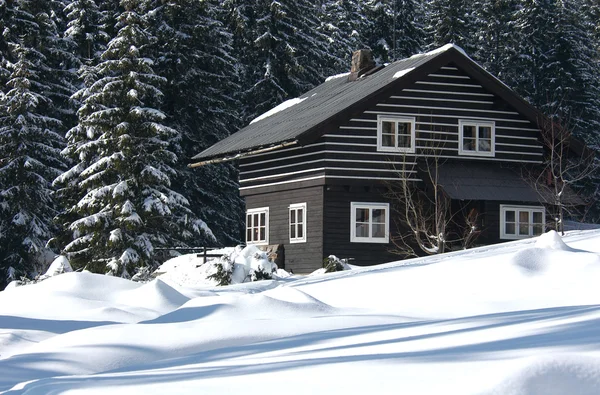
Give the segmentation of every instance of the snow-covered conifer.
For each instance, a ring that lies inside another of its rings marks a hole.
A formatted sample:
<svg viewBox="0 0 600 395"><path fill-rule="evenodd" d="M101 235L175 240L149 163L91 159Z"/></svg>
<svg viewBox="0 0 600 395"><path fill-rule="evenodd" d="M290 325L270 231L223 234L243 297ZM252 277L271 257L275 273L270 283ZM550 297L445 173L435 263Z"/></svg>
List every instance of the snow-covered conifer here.
<svg viewBox="0 0 600 395"><path fill-rule="evenodd" d="M425 28L428 35L427 39L429 48L436 48L445 44L452 43L460 46L468 53L474 53L476 48L475 27L472 11L472 2L468 0L432 0L427 3L427 20L425 24Z"/></svg>
<svg viewBox="0 0 600 395"><path fill-rule="evenodd" d="M407 57L419 52L424 44L425 34L423 27L423 20L424 8L422 2L414 0L395 0L391 1L369 0L366 4L368 18L372 26L367 30L369 38L369 44L373 51L374 57L381 62L386 62Z"/></svg>
<svg viewBox="0 0 600 395"><path fill-rule="evenodd" d="M45 54L53 51L53 47L45 47L57 41L47 40L46 34L56 35L50 16L43 10L42 1L16 1L4 4L3 22L4 22L2 57L3 76L7 81L0 99L0 284L8 273L18 277L22 275L36 275L44 270L42 258L46 251L46 243L53 236L52 219L56 212L56 206L52 194L51 182L65 167L60 151L64 143L62 136L62 122L54 116L60 112L49 96L55 83L52 65Z"/></svg>
<svg viewBox="0 0 600 395"><path fill-rule="evenodd" d="M74 239L65 248L75 266L127 277L133 273L136 267L156 264L154 251L156 247L178 246L210 232L203 221L196 219L190 210L187 198L172 189L172 180L177 174L175 167L181 139L177 131L165 125L165 114L159 108L163 94L160 89L166 80L156 75L152 67L154 63L149 56L154 38L145 27L146 3L138 0L121 0L124 11L119 17L117 35L109 43L98 65L93 68L98 79L81 93L84 111L79 111L79 124L69 139L71 149L66 150L79 162L58 182L76 184L80 191L79 200L67 213L79 217L68 225Z"/></svg>

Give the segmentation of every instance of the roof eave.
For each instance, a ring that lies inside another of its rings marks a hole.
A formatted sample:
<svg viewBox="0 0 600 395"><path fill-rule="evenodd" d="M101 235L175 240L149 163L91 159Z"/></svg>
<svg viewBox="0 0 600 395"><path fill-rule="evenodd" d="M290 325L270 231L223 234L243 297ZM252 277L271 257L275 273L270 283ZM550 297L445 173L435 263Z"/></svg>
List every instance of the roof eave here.
<svg viewBox="0 0 600 395"><path fill-rule="evenodd" d="M189 168L194 168L210 164L214 164L237 160L249 156L269 152L294 145L298 144L298 140L294 140L285 142L266 147L261 147L245 150L234 152L225 153L224 155L218 155L204 158L204 160L197 162L189 164L188 165Z"/></svg>

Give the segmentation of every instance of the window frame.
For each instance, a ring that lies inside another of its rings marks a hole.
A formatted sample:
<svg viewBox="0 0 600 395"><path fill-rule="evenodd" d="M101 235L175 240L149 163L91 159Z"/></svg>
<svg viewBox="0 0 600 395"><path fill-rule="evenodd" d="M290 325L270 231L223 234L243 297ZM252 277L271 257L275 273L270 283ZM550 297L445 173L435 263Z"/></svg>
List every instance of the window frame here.
<svg viewBox="0 0 600 395"><path fill-rule="evenodd" d="M378 243L385 244L389 243L389 218L390 212L389 203L373 202L351 202L351 210L350 233L350 241L353 243ZM356 236L356 209L369 209L369 237L360 237ZM372 237L372 211L375 209L385 209L385 237Z"/></svg>
<svg viewBox="0 0 600 395"><path fill-rule="evenodd" d="M459 119L459 138L458 145L459 155L472 156L495 157L495 121L472 120L464 119ZM489 151L479 151L479 127L491 127L491 146ZM464 144L464 126L474 126L476 131L475 136L475 150L466 150L463 148Z"/></svg>
<svg viewBox="0 0 600 395"><path fill-rule="evenodd" d="M261 245L269 245L269 207L262 207L258 208L246 209L246 226L245 231L246 244ZM252 229L252 234L254 234L254 229L262 227L264 225L256 225L252 222L252 226L249 226L248 219L249 215L256 214L262 214L263 212L265 215L265 225L264 223L265 231L265 240L248 240L248 230Z"/></svg>
<svg viewBox="0 0 600 395"><path fill-rule="evenodd" d="M305 243L307 240L307 203L303 202L304 203L300 203L290 204L288 211L288 224L289 240L290 244L301 243ZM291 230L293 225L295 225L295 232L297 237L298 234L298 210L302 209L302 220L301 224L302 228L302 237L298 237L292 238ZM291 214L293 210L296 212L296 220L295 224L292 224Z"/></svg>
<svg viewBox="0 0 600 395"><path fill-rule="evenodd" d="M542 234L544 233L546 222L546 214L545 207L541 206L511 205L500 205L500 239L509 240L518 240L539 236L534 234L533 228L534 230L533 213L542 213ZM528 235L519 235L519 212L528 212L529 220L528 231ZM506 211L513 211L515 214L515 233L513 234L506 233Z"/></svg>
<svg viewBox="0 0 600 395"><path fill-rule="evenodd" d="M377 120L377 151L390 152L415 153L416 149L416 117L386 115L378 115ZM407 123L410 124L411 129L410 136L410 147L407 148L403 147L398 147L398 127L395 128L395 147L391 147L383 146L383 122Z"/></svg>

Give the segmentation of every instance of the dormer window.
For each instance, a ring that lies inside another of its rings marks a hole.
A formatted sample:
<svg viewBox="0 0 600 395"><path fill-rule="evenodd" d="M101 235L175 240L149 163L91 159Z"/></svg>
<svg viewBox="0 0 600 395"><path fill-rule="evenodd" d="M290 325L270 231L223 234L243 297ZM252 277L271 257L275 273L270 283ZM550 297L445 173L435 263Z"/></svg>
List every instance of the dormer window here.
<svg viewBox="0 0 600 395"><path fill-rule="evenodd" d="M378 126L377 145L378 151L396 152L415 153L415 118L407 117L383 116L379 115L378 118Z"/></svg>
<svg viewBox="0 0 600 395"><path fill-rule="evenodd" d="M483 121L459 120L459 155L482 156L488 156L493 157L495 154L495 123L492 121Z"/></svg>

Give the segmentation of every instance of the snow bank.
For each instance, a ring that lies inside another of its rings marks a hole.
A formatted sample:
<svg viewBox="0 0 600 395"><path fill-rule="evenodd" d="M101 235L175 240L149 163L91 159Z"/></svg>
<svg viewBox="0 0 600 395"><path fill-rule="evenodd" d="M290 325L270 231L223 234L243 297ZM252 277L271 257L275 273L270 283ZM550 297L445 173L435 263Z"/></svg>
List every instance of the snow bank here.
<svg viewBox="0 0 600 395"><path fill-rule="evenodd" d="M69 272L74 272L68 260L65 256L58 256L51 264L46 272L42 277L52 277L61 274Z"/></svg>
<svg viewBox="0 0 600 395"><path fill-rule="evenodd" d="M600 358L593 358L574 355L558 355L541 358L537 358L506 380L496 388L485 395L562 395L566 394L589 395L595 395L600 394Z"/></svg>
<svg viewBox="0 0 600 395"><path fill-rule="evenodd" d="M240 284L250 280L252 273L260 271L270 273L279 278L289 277L289 273L277 268L277 265L269 260L266 253L253 244L249 246L223 249L217 252L211 251L211 254L222 253L225 259L209 258L206 263L196 254L188 254L168 260L155 271L162 280L182 286L215 286L217 282L208 277L217 272L217 264L223 265L225 271L232 271L231 278L231 284Z"/></svg>

